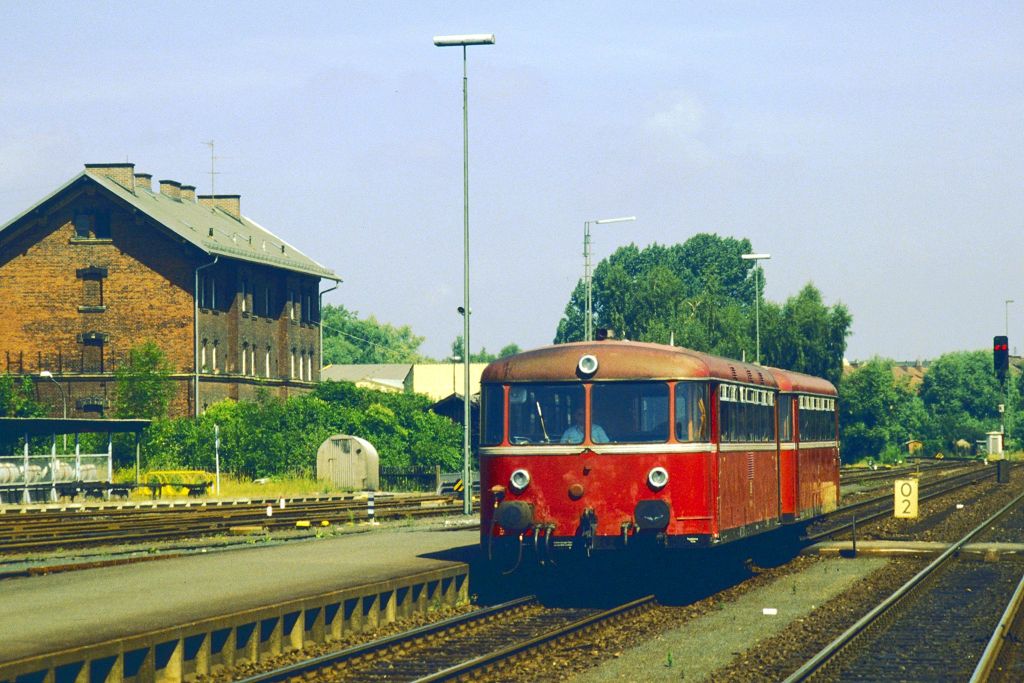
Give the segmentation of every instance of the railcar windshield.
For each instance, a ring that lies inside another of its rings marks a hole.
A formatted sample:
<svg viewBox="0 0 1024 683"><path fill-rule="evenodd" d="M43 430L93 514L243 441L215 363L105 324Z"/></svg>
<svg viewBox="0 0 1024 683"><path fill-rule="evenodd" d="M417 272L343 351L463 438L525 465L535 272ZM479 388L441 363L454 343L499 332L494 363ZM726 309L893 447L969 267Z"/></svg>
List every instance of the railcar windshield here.
<svg viewBox="0 0 1024 683"><path fill-rule="evenodd" d="M563 433L573 425L573 413L585 407L584 389L581 384L549 383L535 383L531 384L512 384L509 390L509 441L515 445L561 443Z"/></svg>
<svg viewBox="0 0 1024 683"><path fill-rule="evenodd" d="M669 388L666 382L595 382L591 388L591 440L595 443L640 443L667 442L669 434Z"/></svg>
<svg viewBox="0 0 1024 683"><path fill-rule="evenodd" d="M679 382L675 389L675 410L676 440L683 442L710 442L709 391L709 385L704 382Z"/></svg>

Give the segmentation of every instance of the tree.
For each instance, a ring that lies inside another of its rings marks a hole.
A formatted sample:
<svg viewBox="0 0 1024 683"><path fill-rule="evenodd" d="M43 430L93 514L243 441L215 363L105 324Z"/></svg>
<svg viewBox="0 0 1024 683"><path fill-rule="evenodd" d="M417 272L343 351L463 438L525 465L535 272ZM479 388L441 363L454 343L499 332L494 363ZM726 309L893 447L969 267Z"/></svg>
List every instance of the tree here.
<svg viewBox="0 0 1024 683"><path fill-rule="evenodd" d="M511 343L502 348L498 355L492 354L487 351L485 347L481 347L479 352L470 354L470 362L479 363L487 363L502 358L522 352L520 348L516 343ZM464 347L462 335L458 335L451 345L452 354L450 358L456 358L462 360Z"/></svg>
<svg viewBox="0 0 1024 683"><path fill-rule="evenodd" d="M878 458L884 461L893 460L908 440L921 438L928 419L923 403L907 378L897 379L893 372L893 361L875 358L844 377L840 387L839 415L843 457L847 462L866 457Z"/></svg>
<svg viewBox="0 0 1024 683"><path fill-rule="evenodd" d="M986 432L998 430L1000 424L998 405L1005 402L1003 390L993 372L991 351L976 351L972 352L955 352L942 355L930 365L921 385L921 397L929 416L929 427L930 445L938 449L952 449L960 438L974 444L985 438Z"/></svg>
<svg viewBox="0 0 1024 683"><path fill-rule="evenodd" d="M765 363L825 378L838 387L842 376L843 361L852 318L842 303L829 307L823 303L821 293L809 282L795 297L790 297L778 313L769 306L764 306L768 324L767 329L762 326L762 357Z"/></svg>
<svg viewBox="0 0 1024 683"><path fill-rule="evenodd" d="M739 257L750 250L750 241L699 233L683 243L667 247L657 244L641 249L632 244L619 249L595 268L592 283L592 293L595 327L607 327L623 338L666 343L673 339L683 345L725 355L739 355L743 330L730 323L741 319L740 313L753 303L754 284L751 275L751 263ZM586 300L585 283L580 282L572 292L556 334L555 343L582 340L584 335Z"/></svg>
<svg viewBox="0 0 1024 683"><path fill-rule="evenodd" d="M359 319L357 312L347 310L343 305L335 306L327 304L322 309L323 353L324 363L331 364L377 363L414 363L422 360L419 349L425 338L414 334L409 326L396 327L386 323L379 322L372 316L366 319Z"/></svg>
<svg viewBox="0 0 1024 683"><path fill-rule="evenodd" d="M756 329L755 296L763 292L764 277L754 277L754 262L740 258L750 250L750 241L699 233L682 244L667 247L656 244L639 250L634 244L619 249L595 268L592 287L595 327L609 327L619 336L640 341L671 343L725 357L754 359ZM822 377L839 384L843 358L852 320L844 305L825 306L820 292L811 283L781 306L764 300L760 302L761 362ZM555 344L580 340L584 337L586 297L584 282L574 288L555 335Z"/></svg>
<svg viewBox="0 0 1024 683"><path fill-rule="evenodd" d="M32 380L28 377L23 377L19 382L12 375L0 375L0 417L37 417L45 414L43 405L35 400L34 386Z"/></svg>
<svg viewBox="0 0 1024 683"><path fill-rule="evenodd" d="M166 417L169 404L174 392L174 385L170 378L173 368L164 351L152 339L130 349L126 361L115 370L116 386L114 413L117 418L143 418L152 419Z"/></svg>

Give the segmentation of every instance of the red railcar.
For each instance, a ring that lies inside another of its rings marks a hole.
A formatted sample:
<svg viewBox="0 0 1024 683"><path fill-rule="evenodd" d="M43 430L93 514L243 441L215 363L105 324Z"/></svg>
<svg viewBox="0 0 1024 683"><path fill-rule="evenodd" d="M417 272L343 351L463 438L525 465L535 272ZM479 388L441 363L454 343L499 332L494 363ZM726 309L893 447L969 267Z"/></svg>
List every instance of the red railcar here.
<svg viewBox="0 0 1024 683"><path fill-rule="evenodd" d="M820 378L730 360L677 347L624 341L604 341L551 346L505 358L490 364L483 373L480 458L482 509L481 540L486 549L531 547L542 556L570 549L586 551L627 548L638 545L672 548L715 545L816 516L837 506L839 465L835 387Z"/></svg>

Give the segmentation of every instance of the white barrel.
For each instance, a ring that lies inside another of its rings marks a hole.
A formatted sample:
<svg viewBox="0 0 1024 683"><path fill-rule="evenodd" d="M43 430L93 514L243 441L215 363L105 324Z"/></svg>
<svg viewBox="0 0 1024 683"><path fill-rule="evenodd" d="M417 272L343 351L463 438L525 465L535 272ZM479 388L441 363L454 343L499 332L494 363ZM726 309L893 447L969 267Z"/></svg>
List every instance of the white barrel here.
<svg viewBox="0 0 1024 683"><path fill-rule="evenodd" d="M28 465L27 468L23 466L19 468L23 478L23 483L32 483L40 481L43 477L44 473L43 467L36 465Z"/></svg>
<svg viewBox="0 0 1024 683"><path fill-rule="evenodd" d="M9 484L14 483L20 479L19 470L17 466L11 463L4 462L0 464L0 484Z"/></svg>
<svg viewBox="0 0 1024 683"><path fill-rule="evenodd" d="M66 482L73 481L74 477L74 466L68 463L61 461L57 461L53 468L53 482Z"/></svg>

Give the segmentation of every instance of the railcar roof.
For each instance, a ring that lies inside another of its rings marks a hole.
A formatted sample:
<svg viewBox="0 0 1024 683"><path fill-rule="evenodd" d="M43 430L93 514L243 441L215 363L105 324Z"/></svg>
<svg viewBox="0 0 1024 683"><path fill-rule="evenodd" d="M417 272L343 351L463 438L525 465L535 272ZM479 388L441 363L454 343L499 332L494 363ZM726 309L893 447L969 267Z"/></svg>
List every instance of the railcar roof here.
<svg viewBox="0 0 1024 683"><path fill-rule="evenodd" d="M551 381L568 381L581 379L577 372L577 365L582 355L591 354L598 358L598 369L591 378L598 380L622 380L642 378L661 379L720 379L776 388L777 384L773 373L767 368L683 348L659 344L625 341L601 341L597 342L580 342L548 346L500 359L488 365L482 376L482 382Z"/></svg>
<svg viewBox="0 0 1024 683"><path fill-rule="evenodd" d="M789 370L774 368L766 368L775 376L779 390L785 392L795 392L819 394L833 396L837 396L837 390L831 382L821 378Z"/></svg>

